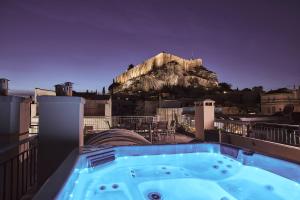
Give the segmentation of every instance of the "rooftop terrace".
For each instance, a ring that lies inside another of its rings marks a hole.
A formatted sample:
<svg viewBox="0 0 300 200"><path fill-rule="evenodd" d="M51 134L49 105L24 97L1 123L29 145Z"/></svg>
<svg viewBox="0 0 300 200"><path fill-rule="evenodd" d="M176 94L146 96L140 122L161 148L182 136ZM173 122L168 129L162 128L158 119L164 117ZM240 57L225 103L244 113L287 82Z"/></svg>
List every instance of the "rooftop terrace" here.
<svg viewBox="0 0 300 200"><path fill-rule="evenodd" d="M15 141L0 150L1 157L0 164L0 199L56 199L92 199L96 198L109 199L177 199L191 198L220 199L241 199L256 196L261 199L271 195L275 199L289 199L298 198L299 178L300 148L299 125L280 124L258 121L221 120L214 117L214 101L208 100L195 103L195 115L193 119L184 117L168 120L154 116L113 116L95 117L85 120L83 114L83 107L85 100L79 97L72 97L42 96L37 99L39 106L38 135L31 135L27 132L20 134L1 134L1 139L5 138ZM0 105L5 107L7 103L16 106L26 102L21 98L16 101L10 102L11 98L7 98ZM188 192L190 187L195 187L193 191L199 190L202 186L212 184L213 192L201 189L201 193ZM7 122L14 124L21 133L26 127L9 118ZM254 174L259 173L273 181L266 182ZM231 191L236 189L243 185L241 194ZM10 127L5 124L1 128L10 131ZM80 187L76 186L78 177L80 182ZM285 191L296 191L289 194ZM174 185L179 189L173 190ZM183 188L181 193L176 192ZM21 116L16 112L16 116Z"/></svg>

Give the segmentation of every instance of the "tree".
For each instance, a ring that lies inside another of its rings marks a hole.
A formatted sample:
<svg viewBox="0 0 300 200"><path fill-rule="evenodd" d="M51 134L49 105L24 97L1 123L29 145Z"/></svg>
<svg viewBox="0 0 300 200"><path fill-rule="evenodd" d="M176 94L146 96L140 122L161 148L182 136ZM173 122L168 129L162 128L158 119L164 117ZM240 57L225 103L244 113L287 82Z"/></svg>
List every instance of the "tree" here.
<svg viewBox="0 0 300 200"><path fill-rule="evenodd" d="M221 91L231 91L232 90L231 87L232 87L231 84L225 82L221 82L220 84L219 82L219 87Z"/></svg>
<svg viewBox="0 0 300 200"><path fill-rule="evenodd" d="M102 94L104 95L106 93L105 88L104 86L102 89Z"/></svg>
<svg viewBox="0 0 300 200"><path fill-rule="evenodd" d="M252 91L260 93L264 92L263 87L264 86L254 86L252 89Z"/></svg>
<svg viewBox="0 0 300 200"><path fill-rule="evenodd" d="M127 69L128 70L129 70L135 67L134 66L133 64L130 64Z"/></svg>
<svg viewBox="0 0 300 200"><path fill-rule="evenodd" d="M245 88L241 91L244 92L251 92L252 90L248 88Z"/></svg>

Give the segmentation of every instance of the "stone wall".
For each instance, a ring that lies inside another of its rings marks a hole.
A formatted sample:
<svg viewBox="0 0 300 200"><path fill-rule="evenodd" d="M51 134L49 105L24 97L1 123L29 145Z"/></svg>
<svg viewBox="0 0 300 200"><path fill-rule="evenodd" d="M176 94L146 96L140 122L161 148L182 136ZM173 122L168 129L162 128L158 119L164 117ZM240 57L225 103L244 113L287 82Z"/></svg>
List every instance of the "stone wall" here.
<svg viewBox="0 0 300 200"><path fill-rule="evenodd" d="M154 68L159 67L167 63L172 61L176 61L177 62L187 70L192 67L199 66L200 66L204 63L202 63L202 59L189 59L191 60L184 59L174 55L167 53L160 53L155 56L149 59L142 63L137 65L133 68L120 75L116 77L116 82L122 84L133 78L146 74Z"/></svg>

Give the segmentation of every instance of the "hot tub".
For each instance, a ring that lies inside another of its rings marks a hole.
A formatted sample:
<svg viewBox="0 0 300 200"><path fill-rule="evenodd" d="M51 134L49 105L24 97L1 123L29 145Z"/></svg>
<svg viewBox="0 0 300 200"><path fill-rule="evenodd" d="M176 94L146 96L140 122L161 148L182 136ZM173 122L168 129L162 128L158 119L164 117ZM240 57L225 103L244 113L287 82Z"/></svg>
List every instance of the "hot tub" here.
<svg viewBox="0 0 300 200"><path fill-rule="evenodd" d="M236 199L245 200L285 200L300 200L300 165L282 160L247 151L247 152L234 147L217 144L205 144L163 145L139 146L133 146L109 148L105 148L87 153L80 156L71 174L62 189L57 196L57 199L73 199L84 200L90 199L113 200L156 200L160 199L167 200L193 200L197 199L210 200L232 200Z"/></svg>

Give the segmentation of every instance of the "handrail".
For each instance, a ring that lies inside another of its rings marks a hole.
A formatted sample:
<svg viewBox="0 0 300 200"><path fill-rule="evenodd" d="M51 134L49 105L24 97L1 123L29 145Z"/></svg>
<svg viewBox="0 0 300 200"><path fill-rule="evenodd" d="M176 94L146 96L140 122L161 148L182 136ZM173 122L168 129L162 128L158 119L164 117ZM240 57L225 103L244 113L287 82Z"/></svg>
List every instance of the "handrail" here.
<svg viewBox="0 0 300 200"><path fill-rule="evenodd" d="M300 125L288 124L281 124L277 123L265 122L256 122L256 124L272 125L287 127L289 127L300 128Z"/></svg>
<svg viewBox="0 0 300 200"><path fill-rule="evenodd" d="M38 137L38 135L36 134L30 134L29 137L19 141L17 141L4 147L0 148L0 155L6 153L8 151L21 145L31 141Z"/></svg>
<svg viewBox="0 0 300 200"><path fill-rule="evenodd" d="M38 138L36 134L6 147L1 149L1 157L8 156L4 160L0 162L0 200L5 200L9 199L14 200L20 199L31 190L36 186L37 180L37 166Z"/></svg>
<svg viewBox="0 0 300 200"><path fill-rule="evenodd" d="M269 125L284 126L298 128L300 128L300 125L290 124L284 124L269 122L262 122L258 121L250 122L246 121L230 120L216 119L215 122L226 122L230 123L243 124L262 124Z"/></svg>
<svg viewBox="0 0 300 200"><path fill-rule="evenodd" d="M246 122L234 120L215 120L215 127L222 131L226 133L236 134L252 138L268 141L270 141L282 144L299 147L300 145L300 126L298 125L286 124L282 124L266 122Z"/></svg>

